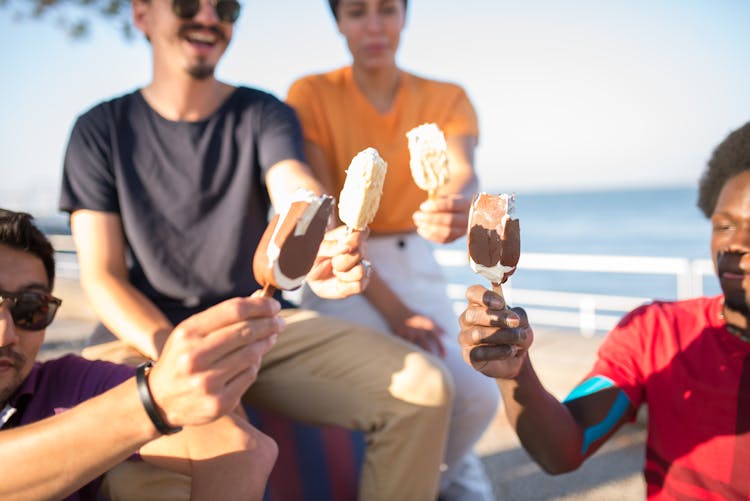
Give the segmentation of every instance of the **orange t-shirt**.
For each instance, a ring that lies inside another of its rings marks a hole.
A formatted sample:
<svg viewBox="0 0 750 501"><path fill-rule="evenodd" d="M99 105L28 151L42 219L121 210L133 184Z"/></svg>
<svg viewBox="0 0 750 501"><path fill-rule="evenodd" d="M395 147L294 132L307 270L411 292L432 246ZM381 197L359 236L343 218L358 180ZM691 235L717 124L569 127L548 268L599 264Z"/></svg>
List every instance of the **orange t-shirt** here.
<svg viewBox="0 0 750 501"><path fill-rule="evenodd" d="M411 176L406 131L427 122L436 123L447 137L459 135L478 135L477 117L474 108L464 90L458 85L430 80L403 72L392 108L386 113L381 113L365 98L354 81L351 67L345 67L327 73L307 76L296 81L289 90L287 101L296 111L301 122L305 139L319 145L324 152L331 167L337 196L343 186L348 166L355 154L368 147L375 147L388 166L380 208L369 228L376 233L413 231L412 214L427 197L427 193L416 186Z"/></svg>

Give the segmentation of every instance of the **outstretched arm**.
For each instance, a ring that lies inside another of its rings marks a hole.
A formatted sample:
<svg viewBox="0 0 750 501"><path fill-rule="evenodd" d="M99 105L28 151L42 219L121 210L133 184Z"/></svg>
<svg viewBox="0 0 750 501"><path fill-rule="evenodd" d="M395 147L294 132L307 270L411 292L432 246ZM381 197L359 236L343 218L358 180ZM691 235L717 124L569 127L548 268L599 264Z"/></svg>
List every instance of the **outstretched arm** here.
<svg viewBox="0 0 750 501"><path fill-rule="evenodd" d="M361 293L369 284L369 274L363 262L367 232L347 232L345 226L340 226L327 232L312 268L307 277L307 282L313 291L319 296L332 299L338 299ZM286 160L271 166L266 176L266 184L272 201L277 209L283 206L285 201L290 199L296 188L304 188L318 195L326 193L326 189L313 175L309 167L296 160Z"/></svg>
<svg viewBox="0 0 750 501"><path fill-rule="evenodd" d="M186 320L177 327L169 337L161 357L146 377L158 415L169 426L195 426L206 425L238 408L241 396L256 378L261 358L272 346L284 323L276 318L280 306L274 300L263 298L239 298L226 301ZM140 400L135 380L131 378L108 391L60 414L26 426L0 431L0 463L14 467L0 469L0 499L59 499L75 491L160 436ZM195 450L188 442L181 444L175 443L190 438L190 432L180 438L181 432L173 436L173 450L190 453Z"/></svg>
<svg viewBox="0 0 750 501"><path fill-rule="evenodd" d="M585 381L571 395L566 403L562 403L545 389L534 371L528 352L533 340L533 332L522 309L507 309L503 297L478 285L468 288L466 296L470 304L460 318L461 330L459 340L465 360L476 369L488 376L496 378L502 394L508 418L525 449L544 470L550 473L563 473L575 469L613 434L634 412L621 390L611 385L593 385Z"/></svg>

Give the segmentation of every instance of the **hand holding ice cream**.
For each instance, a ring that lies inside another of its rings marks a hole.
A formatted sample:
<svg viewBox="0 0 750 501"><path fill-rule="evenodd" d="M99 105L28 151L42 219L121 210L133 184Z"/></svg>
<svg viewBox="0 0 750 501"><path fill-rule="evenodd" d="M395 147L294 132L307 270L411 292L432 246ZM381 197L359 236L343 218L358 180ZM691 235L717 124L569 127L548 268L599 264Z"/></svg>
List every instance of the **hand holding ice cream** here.
<svg viewBox="0 0 750 501"><path fill-rule="evenodd" d="M515 270L520 256L520 226L514 212L515 196L506 194L494 195L482 193L474 196L469 217L468 242L469 263L473 271L492 282L492 292L480 286L469 287L466 295L470 305L460 318L461 331L459 339L465 361L488 376L506 378L515 376L520 370L524 356L533 339L533 334L526 320L525 313L520 309L513 311L507 307L501 286Z"/></svg>

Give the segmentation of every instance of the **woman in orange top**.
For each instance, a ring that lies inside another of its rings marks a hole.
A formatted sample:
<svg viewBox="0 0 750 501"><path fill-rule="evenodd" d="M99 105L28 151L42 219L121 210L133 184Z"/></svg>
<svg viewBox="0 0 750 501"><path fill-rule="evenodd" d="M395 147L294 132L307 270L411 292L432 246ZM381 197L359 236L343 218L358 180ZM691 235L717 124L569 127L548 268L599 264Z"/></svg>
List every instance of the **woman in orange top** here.
<svg viewBox="0 0 750 501"><path fill-rule="evenodd" d="M422 78L398 68L395 57L406 16L406 0L329 0L339 30L345 38L353 59L352 65L322 74L305 77L292 84L286 101L295 108L302 123L308 163L330 194L339 195L352 157L367 147L374 147L389 165L379 210L371 225L368 252L375 271L365 295L334 301L323 300L303 289L300 306L371 326L394 334L442 358L455 379L454 406L445 457L446 470L441 481L441 499L492 499L491 486L472 448L497 411L498 391L494 384L464 364L456 338L457 318L446 295L444 277L433 256L433 245L451 242L466 234L470 198L478 188L473 163L478 131L476 112L463 89L459 85ZM411 178L406 131L426 122L436 123L447 137L450 181L440 189L438 198L430 200Z"/></svg>

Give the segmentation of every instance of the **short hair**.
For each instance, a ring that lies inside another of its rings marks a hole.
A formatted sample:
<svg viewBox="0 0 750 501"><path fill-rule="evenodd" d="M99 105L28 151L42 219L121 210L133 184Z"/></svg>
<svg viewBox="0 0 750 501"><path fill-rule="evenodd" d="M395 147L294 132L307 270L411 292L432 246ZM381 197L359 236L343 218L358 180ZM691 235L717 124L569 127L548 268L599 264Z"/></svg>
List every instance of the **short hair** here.
<svg viewBox="0 0 750 501"><path fill-rule="evenodd" d="M741 173L750 170L750 121L728 135L716 148L700 180L697 207L709 218L713 215L720 192L728 180Z"/></svg>
<svg viewBox="0 0 750 501"><path fill-rule="evenodd" d="M54 249L50 242L41 230L32 222L34 218L29 213L17 212L0 208L0 243L15 249L31 253L42 261L46 271L50 290L54 284L55 272Z"/></svg>
<svg viewBox="0 0 750 501"><path fill-rule="evenodd" d="M336 20L338 21L338 16L337 11L338 5L339 7L340 0L329 0L329 5L333 15ZM405 10L407 6L407 0L402 0Z"/></svg>

